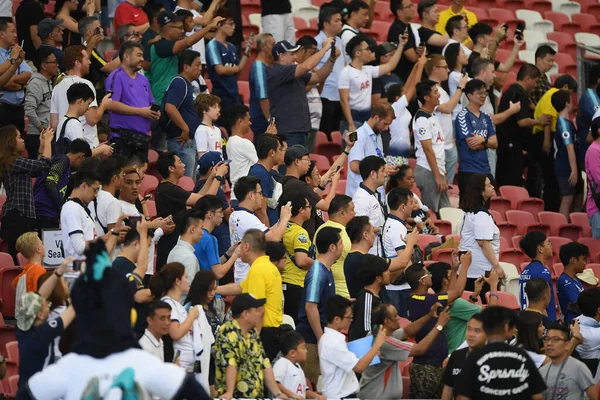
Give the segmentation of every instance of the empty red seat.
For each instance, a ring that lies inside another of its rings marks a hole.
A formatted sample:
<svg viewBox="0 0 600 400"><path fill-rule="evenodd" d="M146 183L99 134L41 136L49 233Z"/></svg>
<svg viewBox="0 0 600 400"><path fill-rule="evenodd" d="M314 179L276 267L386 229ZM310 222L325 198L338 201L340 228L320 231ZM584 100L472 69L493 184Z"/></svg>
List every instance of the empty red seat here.
<svg viewBox="0 0 600 400"><path fill-rule="evenodd" d="M190 192L193 191L194 185L195 187L195 182L190 177L184 176L179 180L178 185L179 186L185 190Z"/></svg>
<svg viewBox="0 0 600 400"><path fill-rule="evenodd" d="M316 162L316 166L321 174L327 172L331 166L329 161L327 157L319 154L310 153L312 154L309 154L310 159Z"/></svg>
<svg viewBox="0 0 600 400"><path fill-rule="evenodd" d="M7 359L11 361L16 363L18 366L19 362L19 355L18 342L16 341L13 341L6 343L5 347L6 349Z"/></svg>
<svg viewBox="0 0 600 400"><path fill-rule="evenodd" d="M520 250L516 249L510 249L506 250L501 250L499 254L499 260L502 262L506 262L515 265L515 266L527 261L528 257Z"/></svg>
<svg viewBox="0 0 600 400"><path fill-rule="evenodd" d="M306 35L313 37L317 35L318 35L319 31L315 28L309 27L310 28L297 29L296 32L296 39L298 39Z"/></svg>
<svg viewBox="0 0 600 400"><path fill-rule="evenodd" d="M116 54L118 50L106 50L104 53L104 59L109 62L113 59L114 54Z"/></svg>
<svg viewBox="0 0 600 400"><path fill-rule="evenodd" d="M496 224L500 230L500 234L501 238L506 238L509 242L513 236L517 234L517 226L509 223L510 222L501 222Z"/></svg>
<svg viewBox="0 0 600 400"><path fill-rule="evenodd" d="M524 1L525 5L525 9L536 11L543 15L545 11L552 11L552 4L550 1L544 0L526 0Z"/></svg>
<svg viewBox="0 0 600 400"><path fill-rule="evenodd" d="M530 212L536 219L537 212L544 210L544 203L542 199L530 197L528 192L525 188L517 186L506 185L499 188L502 197L510 200L512 207L512 209Z"/></svg>
<svg viewBox="0 0 600 400"><path fill-rule="evenodd" d="M506 212L506 217L508 222L517 227L517 234L524 235L532 231L539 231L543 232L548 236L550 232L549 226L541 224L537 222L532 214L528 212L517 210L510 210Z"/></svg>
<svg viewBox="0 0 600 400"><path fill-rule="evenodd" d="M541 223L545 224L550 226L552 236L559 236L568 238L573 241L578 239L582 234L582 230L579 226L569 223L564 215L560 213L543 211L543 212L538 213L538 217Z"/></svg>
<svg viewBox="0 0 600 400"><path fill-rule="evenodd" d="M589 248L590 257L589 258L590 262L598 262L598 258L597 257L600 252L600 239L588 238L580 238L579 237L578 242L585 245Z"/></svg>
<svg viewBox="0 0 600 400"><path fill-rule="evenodd" d="M473 294L473 292L471 291L464 290L461 295L461 299L462 298L468 301ZM480 297L476 298L478 299L477 302L476 302L472 304L482 305L481 299Z"/></svg>
<svg viewBox="0 0 600 400"><path fill-rule="evenodd" d="M512 237L512 242L513 248L520 249L520 241L523 236L524 235L516 235Z"/></svg>
<svg viewBox="0 0 600 400"><path fill-rule="evenodd" d="M20 267L25 267L25 266L28 262L27 258L21 253L20 252L17 254L17 258L18 264Z"/></svg>
<svg viewBox="0 0 600 400"><path fill-rule="evenodd" d="M157 162L158 160L158 154L155 150L151 149L148 152L148 158L149 164L153 164Z"/></svg>
<svg viewBox="0 0 600 400"><path fill-rule="evenodd" d="M18 389L19 375L13 375L8 378L10 395L12 398L12 396L16 396Z"/></svg>
<svg viewBox="0 0 600 400"><path fill-rule="evenodd" d="M0 300L2 300L2 312L4 317L13 318L15 314L15 308L16 292L11 283L18 275L21 269L21 268L14 266L5 266L0 268Z"/></svg>
<svg viewBox="0 0 600 400"><path fill-rule="evenodd" d="M505 220L503 214L496 210L489 210L489 211L492 216L494 220L497 224L501 222L505 222Z"/></svg>
<svg viewBox="0 0 600 400"><path fill-rule="evenodd" d="M334 162L334 157L339 156L340 152L340 146L337 144L329 141L325 142L317 143L315 147L315 154L321 155L325 157L329 160L330 164Z"/></svg>
<svg viewBox="0 0 600 400"><path fill-rule="evenodd" d="M516 19L515 13L512 10L503 8L490 8L489 10L488 8L488 13L489 17L497 20L501 22L504 22Z"/></svg>
<svg viewBox="0 0 600 400"><path fill-rule="evenodd" d="M571 213L570 216L571 222L575 225L582 227L582 233L583 237L591 237L592 233L590 223L586 212L578 212L576 213Z"/></svg>
<svg viewBox="0 0 600 400"><path fill-rule="evenodd" d="M438 229L440 234L445 236L452 233L452 224L450 221L444 220L434 220L434 224Z"/></svg>
<svg viewBox="0 0 600 400"><path fill-rule="evenodd" d="M544 13L545 18L553 22L554 26L554 31L563 32L568 33L572 35L580 31L579 25L575 23L571 22L568 15L560 12L549 11Z"/></svg>
<svg viewBox="0 0 600 400"><path fill-rule="evenodd" d="M138 189L139 194L143 196L154 192L159 183L158 179L154 176L149 174L146 174L140 185Z"/></svg>
<svg viewBox="0 0 600 400"><path fill-rule="evenodd" d="M512 247L508 239L504 237L501 236L500 239L500 251L507 250L511 249Z"/></svg>
<svg viewBox="0 0 600 400"><path fill-rule="evenodd" d="M247 81L238 81L238 83L239 93L242 98L243 103L247 105L251 104L250 103L250 93L249 82Z"/></svg>
<svg viewBox="0 0 600 400"><path fill-rule="evenodd" d="M497 292L498 298L498 305L517 311L520 310L520 307L517 299L514 294L506 292ZM490 295L490 291L485 294L488 303L489 305Z"/></svg>
<svg viewBox="0 0 600 400"><path fill-rule="evenodd" d="M155 201L151 200L147 200L146 203L147 208L149 217L153 218L157 216L157 213Z"/></svg>
<svg viewBox="0 0 600 400"><path fill-rule="evenodd" d="M485 8L477 7L470 7L469 5L468 9L474 13L479 21L488 17L489 16L487 11Z"/></svg>
<svg viewBox="0 0 600 400"><path fill-rule="evenodd" d="M505 215L506 211L511 210L511 203L509 200L499 196L493 196L490 201L490 210L493 210L497 211L502 214Z"/></svg>
<svg viewBox="0 0 600 400"><path fill-rule="evenodd" d="M329 143L329 140L326 134L327 133L325 133L321 131L317 131L316 138L316 142L315 140L316 145L324 143Z"/></svg>
<svg viewBox="0 0 600 400"><path fill-rule="evenodd" d="M576 63L570 55L561 53L556 53L555 58L555 62L557 63L560 73L576 73Z"/></svg>
<svg viewBox="0 0 600 400"><path fill-rule="evenodd" d="M294 21L294 25L296 29L303 29L308 28L308 24L306 20L304 18L295 16L293 19Z"/></svg>
<svg viewBox="0 0 600 400"><path fill-rule="evenodd" d="M565 53L576 59L577 55L577 45L572 35L568 33L562 32L557 32L553 32L547 33L547 38L557 43L559 48L559 52Z"/></svg>
<svg viewBox="0 0 600 400"><path fill-rule="evenodd" d="M374 22L373 20L370 30L377 41L382 42L387 40L388 32L391 24L390 22L380 21L375 20ZM389 8L388 11L389 13Z"/></svg>
<svg viewBox="0 0 600 400"><path fill-rule="evenodd" d="M506 9L511 11L515 14L516 10L525 8L525 4L523 0L505 0L503 4L502 5L503 9Z"/></svg>
<svg viewBox="0 0 600 400"><path fill-rule="evenodd" d="M600 25L598 21L595 16L587 13L575 13L571 15L571 20L581 26L581 31L585 32L598 33L594 31L599 29Z"/></svg>
<svg viewBox="0 0 600 400"><path fill-rule="evenodd" d="M552 244L553 251L553 255L552 264L560 262L559 254L560 252L560 248L565 244L573 242L570 239L561 237L553 236L549 236L548 239Z"/></svg>
<svg viewBox="0 0 600 400"><path fill-rule="evenodd" d="M7 253L1 252L0 253L0 267L10 266L14 266L14 261L11 255Z"/></svg>
<svg viewBox="0 0 600 400"><path fill-rule="evenodd" d="M453 249L447 248L449 249L442 249L435 251L432 255L432 260L437 261L448 263L450 265L452 265L452 253L457 249Z"/></svg>
<svg viewBox="0 0 600 400"><path fill-rule="evenodd" d="M553 263L552 266L551 271L553 275L552 274L552 279L558 279L560 276L564 271L564 265L560 262L558 263Z"/></svg>

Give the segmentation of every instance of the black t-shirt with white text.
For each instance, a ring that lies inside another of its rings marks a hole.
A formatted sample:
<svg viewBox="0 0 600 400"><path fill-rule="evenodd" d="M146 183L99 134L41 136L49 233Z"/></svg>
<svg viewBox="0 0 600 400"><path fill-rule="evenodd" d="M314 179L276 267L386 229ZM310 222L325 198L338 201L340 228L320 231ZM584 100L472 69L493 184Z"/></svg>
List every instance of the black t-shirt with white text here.
<svg viewBox="0 0 600 400"><path fill-rule="evenodd" d="M469 354L468 347L467 347L454 351L451 355L448 363L445 369L443 377L443 381L444 385L448 386L454 389L454 393L456 394L455 388L458 384L459 377L461 373L465 366L467 358Z"/></svg>
<svg viewBox="0 0 600 400"><path fill-rule="evenodd" d="M467 397L472 400L480 399L484 400L507 398L511 400L525 399L530 400L535 394L540 394L546 389L546 385L533 362L525 350L515 347L503 342L488 343L481 349L473 351L469 356L462 371L461 376L455 389L457 394Z"/></svg>

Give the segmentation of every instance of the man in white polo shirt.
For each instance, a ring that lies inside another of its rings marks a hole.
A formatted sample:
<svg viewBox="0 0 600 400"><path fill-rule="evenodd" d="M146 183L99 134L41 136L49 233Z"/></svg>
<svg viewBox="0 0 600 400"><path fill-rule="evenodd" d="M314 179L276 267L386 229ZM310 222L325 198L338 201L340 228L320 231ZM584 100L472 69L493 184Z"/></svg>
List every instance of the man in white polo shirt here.
<svg viewBox="0 0 600 400"><path fill-rule="evenodd" d="M194 277L199 270L199 262L196 256L194 247L201 239L203 235L203 231L202 227L203 221L199 213L196 209L188 210L182 222L181 233L176 246L170 252L167 259L167 263L178 262L182 264L185 268L187 277L189 284L193 281Z"/></svg>
<svg viewBox="0 0 600 400"><path fill-rule="evenodd" d="M380 133L388 129L395 117L394 110L390 104L386 102L381 102L371 110L371 116L361 127L356 130L357 134L357 140L350 152L344 151L348 156L349 168L346 189L346 195L353 197L362 180L359 168L360 161L366 157L371 155L383 158L383 145ZM391 167L385 170L387 175L393 175L396 171L396 167ZM384 195L383 187L379 192Z"/></svg>
<svg viewBox="0 0 600 400"><path fill-rule="evenodd" d="M263 195L259 178L254 176L244 176L238 180L234 188L235 194L240 204L234 210L229 218L229 224L231 244L239 243L247 231L251 229L257 229L264 233L267 241L281 241L291 216L291 205L283 205L281 208L279 221L270 228L263 224L255 214L256 211L262 208ZM240 283L245 280L251 266L238 258L235 263L234 268L234 279L235 283Z"/></svg>
<svg viewBox="0 0 600 400"><path fill-rule="evenodd" d="M169 334L171 319L171 308L169 304L161 300L157 300L149 304L147 317L146 318L148 325L143 335L139 340L139 344L142 349L154 355L164 362L164 344L161 337Z"/></svg>
<svg viewBox="0 0 600 400"><path fill-rule="evenodd" d="M116 192L121 189L122 179L123 181L122 173L124 160L120 157L113 157L98 163L98 172L101 184L101 188L97 196L92 202L88 204L88 208L93 218L96 225L96 232L102 235L108 233L109 230L113 228L118 218L122 213L122 209L118 200L115 196Z"/></svg>
<svg viewBox="0 0 600 400"><path fill-rule="evenodd" d="M434 114L435 108L439 105L440 95L436 82L432 81L425 81L417 84L417 98L422 106L414 115L413 124L413 131L415 142L417 164L414 174L417 185L422 195L421 201L430 209L437 213L441 208L450 206L447 190L448 186L446 178L445 159L445 137L438 118Z"/></svg>
<svg viewBox="0 0 600 400"><path fill-rule="evenodd" d="M375 241L369 253L378 256L383 256L383 251L381 237L382 230L385 222L386 212L385 196L378 191L385 183L385 172L386 164L384 160L377 156L368 156L360 162L360 171L363 182L359 186L354 195L353 200L355 207L355 212L357 216L368 216L371 224L377 230Z"/></svg>

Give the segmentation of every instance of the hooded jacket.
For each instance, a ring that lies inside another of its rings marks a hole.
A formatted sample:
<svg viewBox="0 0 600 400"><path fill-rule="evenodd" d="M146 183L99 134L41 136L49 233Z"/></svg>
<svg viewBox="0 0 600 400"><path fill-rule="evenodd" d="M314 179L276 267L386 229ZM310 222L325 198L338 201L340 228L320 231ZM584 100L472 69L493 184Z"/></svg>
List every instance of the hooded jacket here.
<svg viewBox="0 0 600 400"><path fill-rule="evenodd" d="M50 121L50 107L52 91L52 81L48 79L38 72L33 73L26 87L26 94L24 103L25 113L29 120L29 124L27 133L31 135L40 135L41 125L48 128Z"/></svg>

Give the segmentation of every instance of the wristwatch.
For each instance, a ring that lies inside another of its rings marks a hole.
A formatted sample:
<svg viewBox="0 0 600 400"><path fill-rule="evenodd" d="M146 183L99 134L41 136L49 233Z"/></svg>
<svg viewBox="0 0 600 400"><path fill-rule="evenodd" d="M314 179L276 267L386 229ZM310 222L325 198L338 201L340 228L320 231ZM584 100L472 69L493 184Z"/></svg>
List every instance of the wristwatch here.
<svg viewBox="0 0 600 400"><path fill-rule="evenodd" d="M14 58L10 58L9 60L11 64L12 65L16 65L17 63L16 59Z"/></svg>
<svg viewBox="0 0 600 400"><path fill-rule="evenodd" d="M220 181L224 178L221 176L217 175L216 174L215 179Z"/></svg>
<svg viewBox="0 0 600 400"><path fill-rule="evenodd" d="M456 88L462 91L460 92L464 92L465 88L461 87Z"/></svg>
<svg viewBox="0 0 600 400"><path fill-rule="evenodd" d="M117 232L113 229L112 230L111 228L110 233L115 236L119 236L119 233Z"/></svg>
<svg viewBox="0 0 600 400"><path fill-rule="evenodd" d="M442 325L437 325L436 328L439 332L442 332L444 328Z"/></svg>

